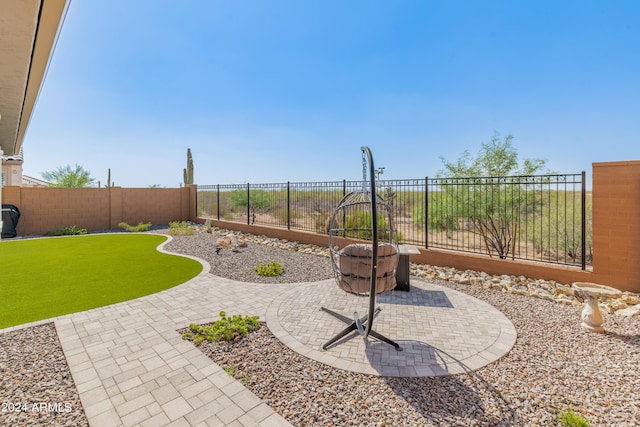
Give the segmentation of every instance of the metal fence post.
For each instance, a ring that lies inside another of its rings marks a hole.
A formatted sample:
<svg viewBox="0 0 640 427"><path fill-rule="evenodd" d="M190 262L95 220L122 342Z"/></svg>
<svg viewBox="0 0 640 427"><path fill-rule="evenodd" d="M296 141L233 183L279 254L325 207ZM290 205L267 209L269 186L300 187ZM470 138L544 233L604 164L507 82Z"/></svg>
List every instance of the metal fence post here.
<svg viewBox="0 0 640 427"><path fill-rule="evenodd" d="M287 181L287 229L289 230L291 229L290 214L290 183L291 182Z"/></svg>
<svg viewBox="0 0 640 427"><path fill-rule="evenodd" d="M196 193L195 202L195 216L197 219L200 215L198 209L199 204L198 201L198 186L197 184L193 184L195 185L195 195Z"/></svg>
<svg viewBox="0 0 640 427"><path fill-rule="evenodd" d="M424 219L425 223L424 225L425 235L424 240L425 238L425 248L428 249L428 233L429 229L428 228L429 203L428 199L429 197L428 182L429 182L428 177L425 177L425 199L424 210L425 208Z"/></svg>
<svg viewBox="0 0 640 427"><path fill-rule="evenodd" d="M217 184L217 219L220 220L220 186L221 185Z"/></svg>
<svg viewBox="0 0 640 427"><path fill-rule="evenodd" d="M581 211L581 222L582 220L581 229L582 236L581 243L581 266L582 270L586 270L586 172L582 170L582 187L581 196L582 198L581 203L582 207Z"/></svg>
<svg viewBox="0 0 640 427"><path fill-rule="evenodd" d="M250 185L251 184L247 183L247 224L250 225Z"/></svg>

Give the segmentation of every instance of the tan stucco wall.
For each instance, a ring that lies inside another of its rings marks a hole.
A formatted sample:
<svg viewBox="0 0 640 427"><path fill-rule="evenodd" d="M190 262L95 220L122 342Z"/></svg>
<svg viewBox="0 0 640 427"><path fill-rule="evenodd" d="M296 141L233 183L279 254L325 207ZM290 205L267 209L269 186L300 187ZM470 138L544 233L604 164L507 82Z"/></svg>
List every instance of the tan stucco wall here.
<svg viewBox="0 0 640 427"><path fill-rule="evenodd" d="M26 187L4 187L2 193L3 203L17 205L21 214L17 229L18 235L41 234L47 231L72 225L90 230L115 229L121 221L133 225L139 222L150 222L154 224L165 224L170 221L195 220L196 186L189 185L182 188L123 188L119 187L99 188L48 188Z"/></svg>
<svg viewBox="0 0 640 427"><path fill-rule="evenodd" d="M2 171L4 175L5 181L4 186L20 186L22 183L22 165L19 163L3 163L2 167Z"/></svg>
<svg viewBox="0 0 640 427"><path fill-rule="evenodd" d="M640 161L593 163L593 247L594 255L593 268L595 281L624 290L640 292Z"/></svg>

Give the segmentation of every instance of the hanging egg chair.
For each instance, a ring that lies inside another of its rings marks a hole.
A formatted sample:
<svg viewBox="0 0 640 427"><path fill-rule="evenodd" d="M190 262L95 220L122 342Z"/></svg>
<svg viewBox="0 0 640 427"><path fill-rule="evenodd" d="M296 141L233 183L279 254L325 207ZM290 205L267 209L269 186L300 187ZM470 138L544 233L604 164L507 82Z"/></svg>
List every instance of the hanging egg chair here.
<svg viewBox="0 0 640 427"><path fill-rule="evenodd" d="M371 329L374 317L381 309L375 307L375 295L391 290L397 286L395 276L399 255L397 238L390 206L376 192L373 158L370 149L366 146L361 148L363 159L363 188L346 195L335 208L329 227L329 245L332 265L338 287L347 292L361 296L369 296L369 308L367 316L360 318L358 312L354 313L353 321L349 318L324 307L321 309L350 325L323 346L325 350L332 344L355 329L364 337L372 336L394 346L397 350L401 350L398 344ZM367 181L367 170L370 174Z"/></svg>
<svg viewBox="0 0 640 427"><path fill-rule="evenodd" d="M369 188L347 194L336 207L329 228L329 241L332 264L338 286L344 291L358 295L367 296L371 291L372 263L374 246L373 241L372 219L374 215L372 211L372 205L376 205L377 229L378 240L376 246L376 266L374 295L394 289L397 285L395 276L398 259L398 246L390 206L377 194L373 195ZM343 244L355 239L360 243Z"/></svg>

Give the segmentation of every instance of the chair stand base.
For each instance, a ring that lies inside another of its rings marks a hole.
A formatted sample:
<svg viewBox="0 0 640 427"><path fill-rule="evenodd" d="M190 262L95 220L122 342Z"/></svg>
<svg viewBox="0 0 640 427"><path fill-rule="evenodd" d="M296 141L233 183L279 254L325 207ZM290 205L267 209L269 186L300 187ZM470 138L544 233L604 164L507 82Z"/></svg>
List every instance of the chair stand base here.
<svg viewBox="0 0 640 427"><path fill-rule="evenodd" d="M321 309L345 323L349 325L321 347L325 350L331 345L351 332L357 329L362 335L361 329L361 325L366 323L368 319L368 315L358 319L357 313L354 313L354 320L348 317L322 306ZM394 347L398 351L402 351L402 348L397 343L371 329L369 335ZM374 312L374 316L382 310L379 306Z"/></svg>

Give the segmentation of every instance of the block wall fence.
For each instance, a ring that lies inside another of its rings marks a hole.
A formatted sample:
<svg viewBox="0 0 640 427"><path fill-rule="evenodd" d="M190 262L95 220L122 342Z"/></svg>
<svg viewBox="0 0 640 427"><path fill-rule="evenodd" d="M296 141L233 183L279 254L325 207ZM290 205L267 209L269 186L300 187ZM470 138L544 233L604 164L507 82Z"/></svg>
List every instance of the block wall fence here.
<svg viewBox="0 0 640 427"><path fill-rule="evenodd" d="M624 291L640 292L640 161L594 163L592 169L593 271L584 271L579 268L513 260L506 260L450 251L420 248L420 254L411 257L412 262L487 272L491 274L520 275L566 283L585 281L611 286ZM188 185L182 188L168 189L145 188L137 189L115 187L99 189L72 189L3 187L3 202L18 206L22 214L18 227L18 234L40 234L52 229L73 225L90 230L115 229L120 221L132 224L143 222L162 224L177 220L206 221L197 217L197 203L196 186ZM323 246L328 246L328 236L314 233L245 224L221 220L211 220L212 225L233 230Z"/></svg>
<svg viewBox="0 0 640 427"><path fill-rule="evenodd" d="M17 229L18 235L41 234L51 230L71 226L92 230L117 229L119 223L124 222L133 225L140 223L165 224L171 221L194 221L196 217L196 185L187 185L181 188L124 188L118 187L96 188L3 187L2 192L2 203L16 205L21 213Z"/></svg>

